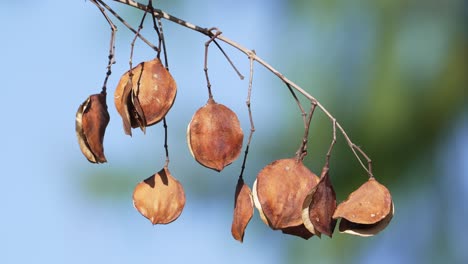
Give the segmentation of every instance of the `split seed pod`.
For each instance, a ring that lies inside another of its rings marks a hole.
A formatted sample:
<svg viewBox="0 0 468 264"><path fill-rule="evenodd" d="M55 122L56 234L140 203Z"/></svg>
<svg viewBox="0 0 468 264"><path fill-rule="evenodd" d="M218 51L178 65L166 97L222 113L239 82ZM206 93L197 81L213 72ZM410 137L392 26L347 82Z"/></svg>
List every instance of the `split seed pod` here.
<svg viewBox="0 0 468 264"><path fill-rule="evenodd" d="M319 183L317 184L307 196L303 204L302 218L305 226L309 231L320 236L320 232L330 237L331 238L336 225L336 220L332 218L333 215L336 208L336 195L330 180L329 173L329 168L327 164L323 169Z"/></svg>
<svg viewBox="0 0 468 264"><path fill-rule="evenodd" d="M144 216L151 221L153 225L158 224L167 224L175 220L180 216L185 204L185 195L184 190L179 181L174 178L166 167L160 171L138 184L135 189L133 195L133 202L136 209Z"/></svg>
<svg viewBox="0 0 468 264"><path fill-rule="evenodd" d="M307 193L318 183L319 178L304 165L301 160L294 158L283 159L272 162L261 170L258 175L254 187L254 202L264 221L274 230L280 229L289 234L298 233L304 233L300 226L303 225L302 215L302 205ZM296 227L296 230L291 228Z"/></svg>
<svg viewBox="0 0 468 264"><path fill-rule="evenodd" d="M106 99L106 95L104 92L99 94L94 94L88 97L84 103L79 106L76 116L75 128L80 148L82 152L89 161L93 163L103 163L107 162L104 154L103 143L105 131L110 119L107 109Z"/></svg>
<svg viewBox="0 0 468 264"><path fill-rule="evenodd" d="M163 119L174 103L177 91L177 87L175 82L171 75L163 65L159 59L155 58L154 60L140 63L122 76L116 88L114 98L116 108L122 118L124 126L125 133L131 135L131 128L139 127L144 131L145 127L150 126L157 123Z"/></svg>
<svg viewBox="0 0 468 264"><path fill-rule="evenodd" d="M237 241L243 242L244 233L247 226L254 213L252 196L250 188L246 185L242 179L239 179L236 188L235 198L234 213L232 225L231 230L232 235Z"/></svg>
<svg viewBox="0 0 468 264"><path fill-rule="evenodd" d="M349 196L345 201L339 204L333 216L334 219L341 218L339 228L340 232L361 236L373 236L382 230L388 225L394 214L394 207L389 190L372 177L365 183L352 193Z"/></svg>
<svg viewBox="0 0 468 264"><path fill-rule="evenodd" d="M215 170L219 172L225 167L237 159L241 151L243 140L243 133L237 115L227 107L221 104L216 103L211 97L206 105L197 110L188 126L187 133L187 141L191 154L198 162L204 166Z"/></svg>
<svg viewBox="0 0 468 264"><path fill-rule="evenodd" d="M291 227L283 228L282 231L284 234L295 235L293 236L298 236L306 240L307 240L313 236L314 234L307 229L304 224L300 224L302 225Z"/></svg>
<svg viewBox="0 0 468 264"><path fill-rule="evenodd" d="M301 237L307 240L314 235L314 234L309 231L304 225L305 224L300 224L302 225L296 226L283 228L281 229L284 234L287 234ZM255 180L253 185L253 189L252 193L254 204L258 211L260 215L261 220L267 225L269 226L270 225L264 213L260 203L258 199L257 192L257 181Z"/></svg>

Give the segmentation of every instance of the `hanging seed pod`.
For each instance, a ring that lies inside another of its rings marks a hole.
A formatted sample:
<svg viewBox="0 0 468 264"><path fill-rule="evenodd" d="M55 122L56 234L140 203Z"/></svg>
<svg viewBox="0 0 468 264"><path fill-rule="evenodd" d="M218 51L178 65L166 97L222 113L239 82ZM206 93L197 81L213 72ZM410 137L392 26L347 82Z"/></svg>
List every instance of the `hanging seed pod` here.
<svg viewBox="0 0 468 264"><path fill-rule="evenodd" d="M261 220L267 225L270 226L270 224L268 221L268 220L263 212L263 210L259 201L257 193L257 180L255 180L253 186L252 191L252 195L254 204L258 211L260 215Z"/></svg>
<svg viewBox="0 0 468 264"><path fill-rule="evenodd" d="M237 159L241 151L243 139L243 133L238 119L235 113L227 107L221 104L216 103L211 97L206 105L197 110L188 126L187 133L187 140L190 151L192 155L198 162L204 166L215 170L219 172L225 167Z"/></svg>
<svg viewBox="0 0 468 264"><path fill-rule="evenodd" d="M303 225L305 224L300 224L302 225L283 228L281 229L284 234L287 234L301 237L307 240L314 235L313 233L309 232L309 230ZM258 199L257 192L257 182L255 179L253 186L252 194L253 198L254 204L258 211L262 220L266 225L270 226L270 224L264 213L260 203Z"/></svg>
<svg viewBox="0 0 468 264"><path fill-rule="evenodd" d="M126 72L121 78L115 91L114 99L117 110L122 117L126 134L131 135L130 127L134 128L138 127L142 128L153 125L163 119L174 103L177 91L177 87L175 82L171 75L163 65L159 59L155 58L154 60L140 63L130 71Z"/></svg>
<svg viewBox="0 0 468 264"><path fill-rule="evenodd" d="M318 177L304 166L301 160L294 158L277 160L271 163L262 169L257 176L256 185L256 194L259 206L255 206L264 214L267 224L274 230L303 225L303 221L301 216L302 212L302 204L307 194L319 181Z"/></svg>
<svg viewBox="0 0 468 264"><path fill-rule="evenodd" d="M244 233L247 226L249 222L253 215L253 203L252 196L250 188L246 185L242 179L239 179L236 188L235 198L234 213L232 225L231 230L232 235L237 241L243 242Z"/></svg>
<svg viewBox="0 0 468 264"><path fill-rule="evenodd" d="M394 214L394 207L390 193L387 188L372 177L365 183L356 190L350 194L348 198L337 207L333 216L336 219L341 218L339 228L340 232L361 236L373 236L382 230L388 225Z"/></svg>
<svg viewBox="0 0 468 264"><path fill-rule="evenodd" d="M179 181L174 178L166 167L160 171L138 184L135 189L133 195L133 202L136 209L144 216L151 221L153 225L158 224L167 224L177 219L183 210L185 203L185 195L184 190Z"/></svg>
<svg viewBox="0 0 468 264"><path fill-rule="evenodd" d="M315 233L312 233L306 228L304 224L300 224L302 225L291 227L287 227L282 229L282 231L283 233L300 237L306 240L310 239L314 234Z"/></svg>
<svg viewBox="0 0 468 264"><path fill-rule="evenodd" d="M315 186L305 199L303 205L302 217L305 226L309 231L318 235L322 233L330 237L331 238L336 225L336 220L332 218L334 212L336 208L336 195L330 180L328 163L323 169L319 183Z"/></svg>
<svg viewBox="0 0 468 264"><path fill-rule="evenodd" d="M101 93L99 94L94 94L88 97L84 103L79 106L76 116L75 128L80 148L82 152L89 161L93 163L103 163L107 162L104 154L103 143L105 131L110 119L107 109L106 98L106 93Z"/></svg>

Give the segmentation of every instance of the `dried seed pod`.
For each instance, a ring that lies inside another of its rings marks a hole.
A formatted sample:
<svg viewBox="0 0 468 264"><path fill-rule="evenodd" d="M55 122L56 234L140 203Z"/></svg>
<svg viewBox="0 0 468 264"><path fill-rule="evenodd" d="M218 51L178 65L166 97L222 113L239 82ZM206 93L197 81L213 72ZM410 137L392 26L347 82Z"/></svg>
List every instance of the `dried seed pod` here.
<svg viewBox="0 0 468 264"><path fill-rule="evenodd" d="M304 224L300 224L302 225L296 226L283 228L282 231L284 234L295 235L293 236L298 236L306 240L310 239L314 234L307 229Z"/></svg>
<svg viewBox="0 0 468 264"><path fill-rule="evenodd" d="M339 227L340 232L363 236L372 236L384 229L389 224L394 212L394 207L389 190L372 177L365 183L349 195L349 197L336 208L333 218L342 218Z"/></svg>
<svg viewBox="0 0 468 264"><path fill-rule="evenodd" d="M260 203L258 199L257 190L257 180L255 180L253 186L252 191L252 195L254 204L258 211L260 215L261 220L267 225L270 226L268 220L263 212L263 210Z"/></svg>
<svg viewBox="0 0 468 264"><path fill-rule="evenodd" d="M177 219L183 210L185 203L185 195L184 190L179 181L174 178L166 167L160 171L138 184L135 189L133 195L133 202L136 209L154 224L167 224Z"/></svg>
<svg viewBox="0 0 468 264"><path fill-rule="evenodd" d="M107 162L104 154L103 143L105 131L110 119L107 109L106 99L106 95L104 92L99 94L94 94L88 97L84 103L79 106L76 116L75 128L80 148L82 152L89 161L93 163L103 163Z"/></svg>
<svg viewBox="0 0 468 264"><path fill-rule="evenodd" d="M246 185L242 179L239 179L236 188L235 198L234 213L232 225L231 230L232 235L237 241L243 242L243 240L245 229L253 215L253 203L252 196L250 188Z"/></svg>
<svg viewBox="0 0 468 264"><path fill-rule="evenodd" d="M115 91L114 99L117 110L123 119L124 129L127 134L131 135L130 127L136 128L137 127L144 129L144 127L153 125L163 119L174 103L177 91L177 87L175 82L171 75L163 65L159 59L155 58L154 60L140 63L130 71L126 72L121 78Z"/></svg>
<svg viewBox="0 0 468 264"><path fill-rule="evenodd" d="M216 103L211 97L206 105L197 110L188 126L187 133L187 142L192 156L201 164L206 167L219 171L237 159L241 151L243 139L243 133L238 119L235 113L227 107L221 104Z"/></svg>
<svg viewBox="0 0 468 264"><path fill-rule="evenodd" d="M283 228L281 229L284 234L287 234L301 237L307 240L314 235L314 234L309 231L304 225L305 224L300 224L302 225ZM257 192L257 181L255 180L253 185L252 192L252 193L254 204L258 211L262 220L266 225L270 226L270 224L264 213L260 203L258 199Z"/></svg>
<svg viewBox="0 0 468 264"><path fill-rule="evenodd" d="M262 169L257 176L256 185L256 193L260 206L269 226L273 229L282 229L290 227L300 226L303 222L301 215L303 202L307 194L319 181L318 177L304 166L301 160L294 158L277 160L271 163Z"/></svg>
<svg viewBox="0 0 468 264"><path fill-rule="evenodd" d="M302 218L306 227L309 231L318 235L322 233L331 237L336 225L336 220L332 218L333 215L336 208L336 195L330 180L329 173L329 168L327 164L323 169L319 183L317 184L307 196L303 204Z"/></svg>

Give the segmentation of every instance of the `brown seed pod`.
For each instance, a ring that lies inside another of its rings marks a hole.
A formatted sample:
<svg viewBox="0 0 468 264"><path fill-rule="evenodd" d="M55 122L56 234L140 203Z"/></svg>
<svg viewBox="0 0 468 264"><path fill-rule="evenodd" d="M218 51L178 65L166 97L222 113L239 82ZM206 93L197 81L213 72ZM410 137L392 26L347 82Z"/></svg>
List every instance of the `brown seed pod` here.
<svg viewBox="0 0 468 264"><path fill-rule="evenodd" d="M317 184L307 196L303 204L302 218L305 226L309 231L318 235L322 233L331 237L336 225L336 220L332 218L333 215L336 208L336 195L330 180L329 173L329 168L327 164L323 169L319 183Z"/></svg>
<svg viewBox="0 0 468 264"><path fill-rule="evenodd" d="M365 183L356 190L350 194L348 198L340 204L339 204L334 213L333 218L342 218L339 227L340 232L363 236L372 236L384 229L389 224L394 212L394 207L389 190L372 177Z"/></svg>
<svg viewBox="0 0 468 264"><path fill-rule="evenodd" d="M270 226L268 220L263 212L263 210L259 201L257 193L257 180L255 180L253 186L252 191L252 195L254 204L258 211L260 215L261 220L267 225Z"/></svg>
<svg viewBox="0 0 468 264"><path fill-rule="evenodd" d="M174 103L177 91L177 87L175 82L171 75L163 65L159 59L155 58L154 60L143 62L139 64L131 70L132 78L130 78L130 71L126 72L121 78L116 88L114 98L116 108L123 120L124 125L124 129L127 134L131 135L130 127L134 128L139 127L143 128L155 124L163 119Z"/></svg>
<svg viewBox="0 0 468 264"><path fill-rule="evenodd" d="M198 162L204 166L215 170L219 172L225 167L237 159L241 151L243 140L243 133L238 119L235 113L227 107L221 104L216 103L211 97L206 105L197 110L188 126L187 133L187 141L191 154Z"/></svg>
<svg viewBox="0 0 468 264"><path fill-rule="evenodd" d="M263 212L268 224L272 229L282 229L290 227L300 226L303 222L301 215L303 202L308 192L318 183L319 179L316 175L309 170L303 165L302 161L295 158L277 160L271 163L262 169L257 176L256 185L256 194L260 206L256 207Z"/></svg>
<svg viewBox="0 0 468 264"><path fill-rule="evenodd" d="M302 225L291 227L287 227L282 229L282 231L283 233L300 237L306 240L310 239L314 234L309 231L305 226L304 224L300 224Z"/></svg>
<svg viewBox="0 0 468 264"><path fill-rule="evenodd" d="M136 209L154 224L167 224L177 219L183 210L185 203L185 195L184 190L179 181L174 178L166 167L160 171L138 184L135 189L133 195L133 202Z"/></svg>
<svg viewBox="0 0 468 264"><path fill-rule="evenodd" d="M283 228L281 229L284 234L287 234L301 237L307 240L314 235L314 234L309 231L304 225L305 224L300 224L302 225ZM253 185L252 192L252 193L254 204L258 211L262 220L266 225L270 226L268 220L263 212L263 210L257 196L257 181L255 180Z"/></svg>
<svg viewBox="0 0 468 264"><path fill-rule="evenodd" d="M231 230L232 235L237 241L243 242L244 233L247 226L249 222L253 215L253 203L252 196L250 188L246 185L242 179L239 179L236 188L235 198L234 213L232 225Z"/></svg>
<svg viewBox="0 0 468 264"><path fill-rule="evenodd" d="M107 109L106 96L103 92L99 94L94 94L88 97L84 103L79 106L76 116L75 128L80 148L82 152L89 161L93 163L103 163L107 162L104 154L103 143L105 131L110 119Z"/></svg>

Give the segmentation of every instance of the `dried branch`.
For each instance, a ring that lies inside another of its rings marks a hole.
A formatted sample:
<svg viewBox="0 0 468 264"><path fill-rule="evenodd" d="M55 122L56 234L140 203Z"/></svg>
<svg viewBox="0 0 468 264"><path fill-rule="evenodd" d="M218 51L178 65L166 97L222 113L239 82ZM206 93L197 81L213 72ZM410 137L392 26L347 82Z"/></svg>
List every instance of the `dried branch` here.
<svg viewBox="0 0 468 264"><path fill-rule="evenodd" d="M111 70L112 64L116 63L115 62L114 57L115 59L115 36L117 29L117 28L112 21L108 16L105 11L105 9L101 6L94 0L90 1L96 5L105 18L107 22L108 22L111 28L111 35L109 51L108 60L107 70L105 78L103 84L102 90L101 92L106 95L107 93L107 82L112 72Z"/></svg>
<svg viewBox="0 0 468 264"><path fill-rule="evenodd" d="M317 107L317 103L315 102L311 102L311 108L309 112L307 120L305 122L305 128L303 137L301 145L296 153L296 156L298 160L303 160L304 158L307 154L307 148L309 131L313 114L314 114L315 108Z"/></svg>
<svg viewBox="0 0 468 264"><path fill-rule="evenodd" d="M363 150L353 143L340 123L337 122L335 117L314 97L302 88L290 80L277 70L261 58L257 56L255 52L232 40L222 35L214 36L213 32L208 28L204 28L188 22L171 15L159 9L152 9L154 16L168 20L179 25L198 32L207 36L212 40L216 39L225 43L226 44L235 48L246 55L250 59L257 62L275 75L289 87L291 87L301 94L320 109L331 121L336 128L341 132L350 148L360 164L370 177L373 177L371 167L372 160L365 153ZM145 5L132 0L112 0L119 3L120 3L139 9L143 11L147 11L148 7ZM102 0L97 0L114 15L119 18L115 13L102 2ZM366 166L361 158L362 155L366 160L368 165ZM215 43L219 46L215 40Z"/></svg>
<svg viewBox="0 0 468 264"><path fill-rule="evenodd" d="M253 69L254 64L254 60L251 58L249 58L250 62L250 73L249 78L248 95L246 101L246 105L247 105L250 123L250 131L246 147L244 154L244 157L243 162L241 168L241 172L239 178L240 179L242 179L244 170L245 170L245 166L249 150L252 137L254 132L255 132L255 128L252 115L251 108L251 93L252 89L253 77L254 67Z"/></svg>

